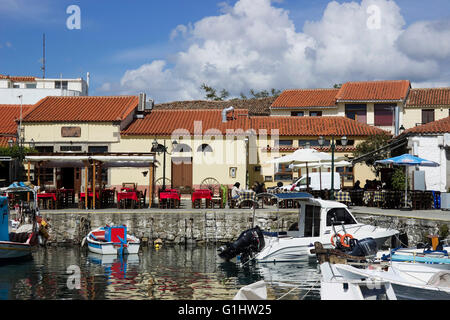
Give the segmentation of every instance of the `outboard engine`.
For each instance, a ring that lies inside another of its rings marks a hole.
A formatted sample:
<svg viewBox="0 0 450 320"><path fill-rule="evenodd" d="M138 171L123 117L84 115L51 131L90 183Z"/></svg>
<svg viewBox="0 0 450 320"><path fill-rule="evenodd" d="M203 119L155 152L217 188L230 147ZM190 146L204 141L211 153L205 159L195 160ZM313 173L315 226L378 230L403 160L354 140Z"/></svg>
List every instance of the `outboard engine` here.
<svg viewBox="0 0 450 320"><path fill-rule="evenodd" d="M355 239L351 239L350 241L350 245L351 251L347 252L346 253L353 256L364 257L375 257L378 250L376 241L373 238L369 237L371 238L366 238L359 240Z"/></svg>
<svg viewBox="0 0 450 320"><path fill-rule="evenodd" d="M250 257L259 252L264 248L265 244L263 232L261 230L257 225L255 228L249 229L241 233L241 234L236 241L232 243L228 243L218 249L219 257L227 261L239 255L241 256L241 262L243 263L247 262Z"/></svg>

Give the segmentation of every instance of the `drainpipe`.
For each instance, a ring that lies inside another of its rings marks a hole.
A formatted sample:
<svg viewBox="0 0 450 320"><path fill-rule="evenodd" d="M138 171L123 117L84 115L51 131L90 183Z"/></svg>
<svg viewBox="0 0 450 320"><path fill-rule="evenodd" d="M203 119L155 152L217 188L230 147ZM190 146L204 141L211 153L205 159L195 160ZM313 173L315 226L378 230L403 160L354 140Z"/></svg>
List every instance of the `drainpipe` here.
<svg viewBox="0 0 450 320"><path fill-rule="evenodd" d="M394 110L395 112L395 118L394 122L395 126L395 130L394 135L397 136L399 135L399 128L400 126L399 121L400 123L399 114L399 107L400 106L396 105Z"/></svg>

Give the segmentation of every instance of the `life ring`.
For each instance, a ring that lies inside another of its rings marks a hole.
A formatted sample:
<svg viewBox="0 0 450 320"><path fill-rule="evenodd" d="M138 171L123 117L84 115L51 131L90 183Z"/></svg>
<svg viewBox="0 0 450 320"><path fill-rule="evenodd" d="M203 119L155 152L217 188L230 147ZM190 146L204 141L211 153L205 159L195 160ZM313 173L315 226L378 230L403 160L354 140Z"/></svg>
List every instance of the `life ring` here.
<svg viewBox="0 0 450 320"><path fill-rule="evenodd" d="M350 243L347 243L346 241L348 237L349 240L354 238L353 237L351 234L346 234L342 236L341 235L341 239L340 241L342 246L347 247L345 248L349 248L350 247Z"/></svg>
<svg viewBox="0 0 450 320"><path fill-rule="evenodd" d="M332 245L334 246L332 247L336 247L336 245L334 239L338 237L339 237L341 242L342 242L342 234L341 236L338 232L338 234L333 234L330 240Z"/></svg>

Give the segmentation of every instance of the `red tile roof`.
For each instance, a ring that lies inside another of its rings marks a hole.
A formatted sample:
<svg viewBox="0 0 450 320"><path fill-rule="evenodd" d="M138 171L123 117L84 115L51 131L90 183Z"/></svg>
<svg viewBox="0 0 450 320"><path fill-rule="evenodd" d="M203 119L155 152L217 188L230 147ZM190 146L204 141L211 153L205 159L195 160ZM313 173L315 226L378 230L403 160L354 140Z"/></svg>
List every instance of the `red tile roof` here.
<svg viewBox="0 0 450 320"><path fill-rule="evenodd" d="M405 130L402 134L402 136L408 134L427 134L446 133L450 133L450 115L449 117L422 125L418 126Z"/></svg>
<svg viewBox="0 0 450 320"><path fill-rule="evenodd" d="M0 134L12 134L12 135L17 133L17 124L16 120L20 119L20 105L0 105ZM33 105L23 105L22 112L22 118L24 119L27 114L33 109Z"/></svg>
<svg viewBox="0 0 450 320"><path fill-rule="evenodd" d="M201 121L202 134L209 129L216 129L222 134L226 134L227 130L237 130L241 129L244 132L248 130L253 129L259 132L264 129L269 136L272 129L279 129L279 136L318 136L322 135L327 136L332 135L365 136L388 132L369 125L363 124L348 118L342 117L278 117L264 116L248 117L242 114L240 110L235 110L235 120L230 120L222 124L221 110L153 110L151 113L146 115L144 119L136 119L126 130L122 131L122 135L172 135L175 130L179 129L183 129L188 131L190 135L194 134L194 121Z"/></svg>
<svg viewBox="0 0 450 320"><path fill-rule="evenodd" d="M138 105L138 96L119 96L91 97L83 96L81 97L47 97L37 102L32 111L24 118L24 122L111 122L124 120Z"/></svg>
<svg viewBox="0 0 450 320"><path fill-rule="evenodd" d="M355 82L348 82L343 85L336 96L337 100L348 101L398 101L403 100L406 98L411 85L409 80L387 80L385 81L377 81Z"/></svg>
<svg viewBox="0 0 450 320"><path fill-rule="evenodd" d="M0 79L9 79L14 82L34 82L36 78L32 76L17 76L1 75L0 73Z"/></svg>
<svg viewBox="0 0 450 320"><path fill-rule="evenodd" d="M446 88L425 88L411 89L409 94L407 103L407 107L421 106L437 106L435 107L443 106L450 107L450 87Z"/></svg>
<svg viewBox="0 0 450 320"><path fill-rule="evenodd" d="M340 89L294 89L292 90L287 90L283 91L281 95L274 101L271 107L274 108L293 108L316 107L336 107L336 96Z"/></svg>

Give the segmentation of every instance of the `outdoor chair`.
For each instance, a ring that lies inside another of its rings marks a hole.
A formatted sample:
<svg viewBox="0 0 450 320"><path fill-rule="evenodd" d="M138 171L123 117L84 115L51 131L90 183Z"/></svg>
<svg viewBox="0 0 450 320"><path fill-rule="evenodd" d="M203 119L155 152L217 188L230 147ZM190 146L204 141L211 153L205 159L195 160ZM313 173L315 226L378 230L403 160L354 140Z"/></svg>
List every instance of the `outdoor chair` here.
<svg viewBox="0 0 450 320"><path fill-rule="evenodd" d="M228 189L228 194L227 196L228 200L228 204L229 208L233 209L234 208L236 207L237 201L237 200L232 199L231 192L232 194L232 190L230 189Z"/></svg>

